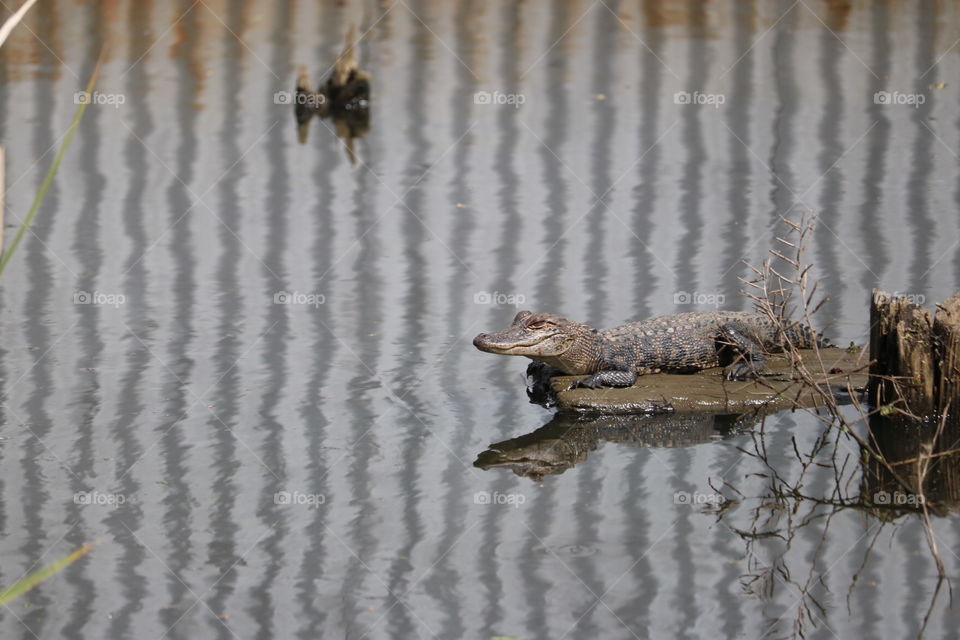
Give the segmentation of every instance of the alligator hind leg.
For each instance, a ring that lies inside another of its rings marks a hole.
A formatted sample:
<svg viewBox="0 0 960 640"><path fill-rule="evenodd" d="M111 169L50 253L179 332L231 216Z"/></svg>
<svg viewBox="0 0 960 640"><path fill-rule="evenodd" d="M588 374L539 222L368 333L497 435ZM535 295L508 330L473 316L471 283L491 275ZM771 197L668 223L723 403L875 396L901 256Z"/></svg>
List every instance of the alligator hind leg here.
<svg viewBox="0 0 960 640"><path fill-rule="evenodd" d="M751 378L757 378L764 365L764 354L762 346L754 339L750 337L748 332L737 323L728 323L720 327L721 341L724 346L730 346L737 354L735 359L724 371L724 377L728 380L743 380Z"/></svg>

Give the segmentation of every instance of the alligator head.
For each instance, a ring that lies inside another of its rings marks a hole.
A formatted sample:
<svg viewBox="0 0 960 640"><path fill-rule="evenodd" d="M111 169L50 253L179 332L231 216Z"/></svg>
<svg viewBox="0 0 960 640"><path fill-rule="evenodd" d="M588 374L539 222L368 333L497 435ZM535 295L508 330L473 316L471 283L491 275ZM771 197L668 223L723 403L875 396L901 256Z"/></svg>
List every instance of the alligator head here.
<svg viewBox="0 0 960 640"><path fill-rule="evenodd" d="M499 332L477 335L473 343L479 350L495 354L524 356L544 362L570 375L590 373L596 370L597 348L600 339L597 331L588 325L570 320L555 314L521 311L515 317L511 326Z"/></svg>

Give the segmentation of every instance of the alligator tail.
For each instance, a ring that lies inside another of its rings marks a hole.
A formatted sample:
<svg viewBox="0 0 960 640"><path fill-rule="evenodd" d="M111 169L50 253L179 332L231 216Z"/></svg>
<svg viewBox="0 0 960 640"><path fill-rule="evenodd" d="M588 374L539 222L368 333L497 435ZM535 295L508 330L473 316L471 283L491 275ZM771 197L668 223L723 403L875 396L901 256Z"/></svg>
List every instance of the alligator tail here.
<svg viewBox="0 0 960 640"><path fill-rule="evenodd" d="M787 335L791 342L799 348L811 348L815 345L822 348L832 347L836 346L809 326L799 323L787 330Z"/></svg>

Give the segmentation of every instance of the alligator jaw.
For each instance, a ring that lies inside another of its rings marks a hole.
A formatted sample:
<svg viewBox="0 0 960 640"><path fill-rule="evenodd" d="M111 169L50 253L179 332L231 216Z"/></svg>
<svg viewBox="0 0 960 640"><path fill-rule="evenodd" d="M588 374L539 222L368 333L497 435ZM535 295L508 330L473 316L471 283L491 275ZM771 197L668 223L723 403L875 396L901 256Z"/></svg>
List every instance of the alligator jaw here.
<svg viewBox="0 0 960 640"><path fill-rule="evenodd" d="M546 338L540 337L528 342L508 342L497 340L497 334L479 334L474 338L473 343L476 348L485 352L503 355L516 355L521 356L528 355L529 349L541 343Z"/></svg>

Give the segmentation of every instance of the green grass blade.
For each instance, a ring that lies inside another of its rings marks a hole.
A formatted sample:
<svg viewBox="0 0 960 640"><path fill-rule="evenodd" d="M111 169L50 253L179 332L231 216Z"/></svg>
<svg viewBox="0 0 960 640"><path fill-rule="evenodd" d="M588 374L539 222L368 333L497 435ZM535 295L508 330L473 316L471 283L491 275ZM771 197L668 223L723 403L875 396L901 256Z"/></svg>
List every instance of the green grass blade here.
<svg viewBox="0 0 960 640"><path fill-rule="evenodd" d="M80 121L88 105L87 101L80 104L75 113L71 126L56 155L33 202L27 215L22 221L15 237L0 259L0 275L1 275L33 220L43 200L45 195L57 172L61 161L73 138ZM97 63L87 84L86 90L88 95L92 93L99 74L103 54Z"/></svg>
<svg viewBox="0 0 960 640"><path fill-rule="evenodd" d="M81 557L87 554L93 547L93 543L88 543L77 549L68 555L51 563L39 570L25 577L6 589L0 592L0 605L4 605L28 591L46 579L68 567Z"/></svg>

